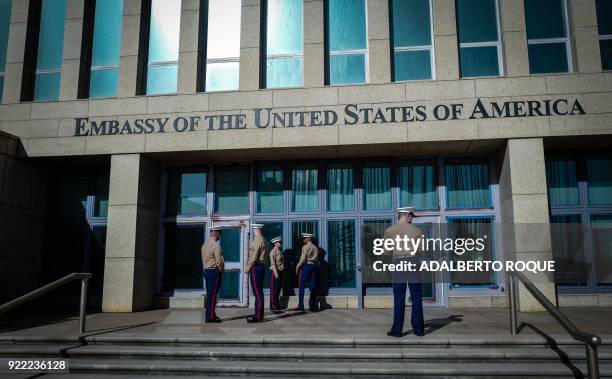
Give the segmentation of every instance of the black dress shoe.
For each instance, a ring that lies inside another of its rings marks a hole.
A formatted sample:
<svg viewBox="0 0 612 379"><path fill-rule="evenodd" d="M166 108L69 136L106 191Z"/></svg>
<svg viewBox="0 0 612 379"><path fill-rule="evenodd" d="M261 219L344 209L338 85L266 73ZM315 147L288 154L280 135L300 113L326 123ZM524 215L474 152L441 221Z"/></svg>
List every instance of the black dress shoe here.
<svg viewBox="0 0 612 379"><path fill-rule="evenodd" d="M247 320L247 323L256 323L261 322L264 320L260 320L252 317L249 317L245 320Z"/></svg>
<svg viewBox="0 0 612 379"><path fill-rule="evenodd" d="M220 318L217 316L215 316L214 319L215 322L222 322L221 318Z"/></svg>
<svg viewBox="0 0 612 379"><path fill-rule="evenodd" d="M216 318L218 319L207 320L204 322L209 323L221 323L222 321L223 320Z"/></svg>
<svg viewBox="0 0 612 379"><path fill-rule="evenodd" d="M391 332L392 331L388 331L387 334L388 336L395 337L403 337L403 336L400 332L399 334Z"/></svg>

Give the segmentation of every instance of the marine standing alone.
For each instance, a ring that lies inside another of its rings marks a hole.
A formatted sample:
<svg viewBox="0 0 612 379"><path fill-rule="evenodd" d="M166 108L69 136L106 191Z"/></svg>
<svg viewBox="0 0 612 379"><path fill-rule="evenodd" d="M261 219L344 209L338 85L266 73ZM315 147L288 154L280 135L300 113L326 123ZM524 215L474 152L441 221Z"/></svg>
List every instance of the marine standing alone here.
<svg viewBox="0 0 612 379"><path fill-rule="evenodd" d="M309 309L312 313L317 311L317 286L319 250L312 242L313 234L307 233L303 233L304 244L299 262L296 267L296 272L298 276L299 290L299 303L296 310L304 311L304 292L306 283L308 283L310 292L309 305Z"/></svg>
<svg viewBox="0 0 612 379"><path fill-rule="evenodd" d="M218 227L210 227L210 237L203 245L201 250L205 283L206 289L205 322L209 323L212 322L217 323L222 321L216 314L215 309L218 298L218 294L224 269L224 259L222 250L219 241L221 234L221 229Z"/></svg>
<svg viewBox="0 0 612 379"><path fill-rule="evenodd" d="M252 228L254 236L249 245L249 254L245 272L249 277L252 291L255 296L254 313L252 317L247 318L247 322L251 323L263 321L264 313L264 303L263 282L265 271L264 261L267 254L267 245L262 235L262 230L263 224L252 224Z"/></svg>
<svg viewBox="0 0 612 379"><path fill-rule="evenodd" d="M397 337L402 337L405 313L405 306L407 287L407 281L410 294L412 306L411 321L413 332L416 336L424 336L424 323L422 297L422 282L417 272L393 272L393 284L394 306L393 323L391 329L386 335ZM423 231L412 224L415 209L411 207L397 208L398 218L397 223L386 229L384 235L385 240L408 237L410 239L417 239L424 235ZM398 263L402 261L412 262L418 265L421 258L422 251L393 250L393 263Z"/></svg>
<svg viewBox="0 0 612 379"><path fill-rule="evenodd" d="M283 254L281 250L282 242L282 237L278 236L271 240L273 247L270 253L270 311L277 312L282 310L280 303L280 293L284 268Z"/></svg>

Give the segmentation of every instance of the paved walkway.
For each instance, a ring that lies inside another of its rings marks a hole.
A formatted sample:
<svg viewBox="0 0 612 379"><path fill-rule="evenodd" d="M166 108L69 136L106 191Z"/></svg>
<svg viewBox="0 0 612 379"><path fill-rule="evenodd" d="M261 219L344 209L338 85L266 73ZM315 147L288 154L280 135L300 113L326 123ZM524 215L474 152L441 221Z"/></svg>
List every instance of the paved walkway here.
<svg viewBox="0 0 612 379"><path fill-rule="evenodd" d="M358 336L385 336L391 324L392 311L388 309L357 310L353 309L332 309L314 313L288 311L281 315L266 314L266 322L248 325L244 319L252 312L248 309L219 308L217 313L224 320L221 324L204 324L201 310L158 310L134 313L99 313L89 315L87 319L87 335L142 335L225 336L230 337L272 335L281 335L289 337L314 336L353 337ZM425 308L426 338L450 336L458 337L481 336L509 336L508 312L504 309L459 309ZM75 314L40 313L17 314L13 313L0 317L0 340L10 336L37 337L68 337L76 335L78 321ZM563 309L563 311L578 327L601 335L605 342L612 342L612 308L582 308L578 309ZM562 336L568 335L546 312L532 313L519 313L519 321L533 325L546 334ZM520 335L535 335L536 331L527 326ZM406 332L410 329L408 309L405 326Z"/></svg>

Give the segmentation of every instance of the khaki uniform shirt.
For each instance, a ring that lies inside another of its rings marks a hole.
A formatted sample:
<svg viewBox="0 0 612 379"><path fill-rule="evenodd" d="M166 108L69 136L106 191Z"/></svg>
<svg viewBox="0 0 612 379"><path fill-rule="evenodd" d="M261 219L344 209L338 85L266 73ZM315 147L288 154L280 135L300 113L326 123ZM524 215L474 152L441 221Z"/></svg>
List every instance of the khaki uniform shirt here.
<svg viewBox="0 0 612 379"><path fill-rule="evenodd" d="M296 267L296 271L303 265L307 263L317 263L318 261L319 251L317 247L310 241L305 245L303 246L301 256L299 261Z"/></svg>
<svg viewBox="0 0 612 379"><path fill-rule="evenodd" d="M266 242L262 236L257 236L249 243L249 254L246 269L248 273L256 264L263 264L268 251Z"/></svg>
<svg viewBox="0 0 612 379"><path fill-rule="evenodd" d="M278 278L280 272L284 270L284 264L282 252L276 247L275 247L271 250L270 255L270 268L273 272L275 277Z"/></svg>
<svg viewBox="0 0 612 379"><path fill-rule="evenodd" d="M421 247L412 255L412 242L408 242L408 246L410 250L405 250L403 239L405 235L410 239L416 240L421 238L425 233L419 228L409 223L396 223L385 230L384 237L386 239L394 239L399 236L402 240L400 244L403 249L399 250L388 251L387 253L392 253L394 258L405 258L415 256L420 256L423 252L423 248Z"/></svg>
<svg viewBox="0 0 612 379"><path fill-rule="evenodd" d="M203 268L213 268L222 271L224 270L224 259L222 250L220 244L216 241L210 237L203 245L201 249Z"/></svg>

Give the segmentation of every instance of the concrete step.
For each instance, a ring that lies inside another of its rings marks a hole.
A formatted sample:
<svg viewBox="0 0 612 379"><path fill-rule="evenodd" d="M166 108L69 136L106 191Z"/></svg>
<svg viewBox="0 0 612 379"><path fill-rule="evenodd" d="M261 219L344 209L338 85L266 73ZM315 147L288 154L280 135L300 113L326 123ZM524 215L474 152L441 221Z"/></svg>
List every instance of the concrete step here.
<svg viewBox="0 0 612 379"><path fill-rule="evenodd" d="M269 346L288 347L298 345L305 345L313 347L386 347L433 346L460 346L464 347L477 346L497 347L502 346L547 346L550 339L560 346L585 346L581 343L566 335L551 335L546 340L543 336L533 334L509 335L434 335L421 338L410 335L400 338L372 335L350 337L346 336L314 335L307 336L285 335L255 335L233 334L212 335L174 334L113 334L109 335L96 335L80 338L68 336L6 335L0 336L0 346L8 344L47 344L52 343L75 344L83 343L90 344L133 345L198 346ZM603 346L612 346L612 336L606 335L601 336Z"/></svg>
<svg viewBox="0 0 612 379"><path fill-rule="evenodd" d="M293 377L383 378L392 377L411 378L434 377L515 377L527 378L531 377L550 378L577 377L586 373L586 369L583 364L573 365L566 365L562 363L535 363L527 364L505 363L421 363L355 362L349 363L327 362L301 362L297 364L293 362L245 361L224 362L212 361L156 360L103 360L79 359L71 361L71 372L75 374L95 373L120 374L192 375L207 376L240 376ZM601 377L612 377L612 364L600 365Z"/></svg>
<svg viewBox="0 0 612 379"><path fill-rule="evenodd" d="M581 362L585 360L585 349L577 346L566 346L559 350L554 350L550 348L517 346L518 347L440 347L436 346L422 347L384 348L361 347L345 348L312 348L306 345L291 347L210 347L188 346L86 345L20 345L0 345L0 357L55 357L60 356L72 358L111 359L160 359L248 361L262 360L277 361L294 361L381 362L511 362L558 362L564 359L568 359L573 362ZM606 346L599 349L599 358L602 363L612 363L612 347Z"/></svg>

